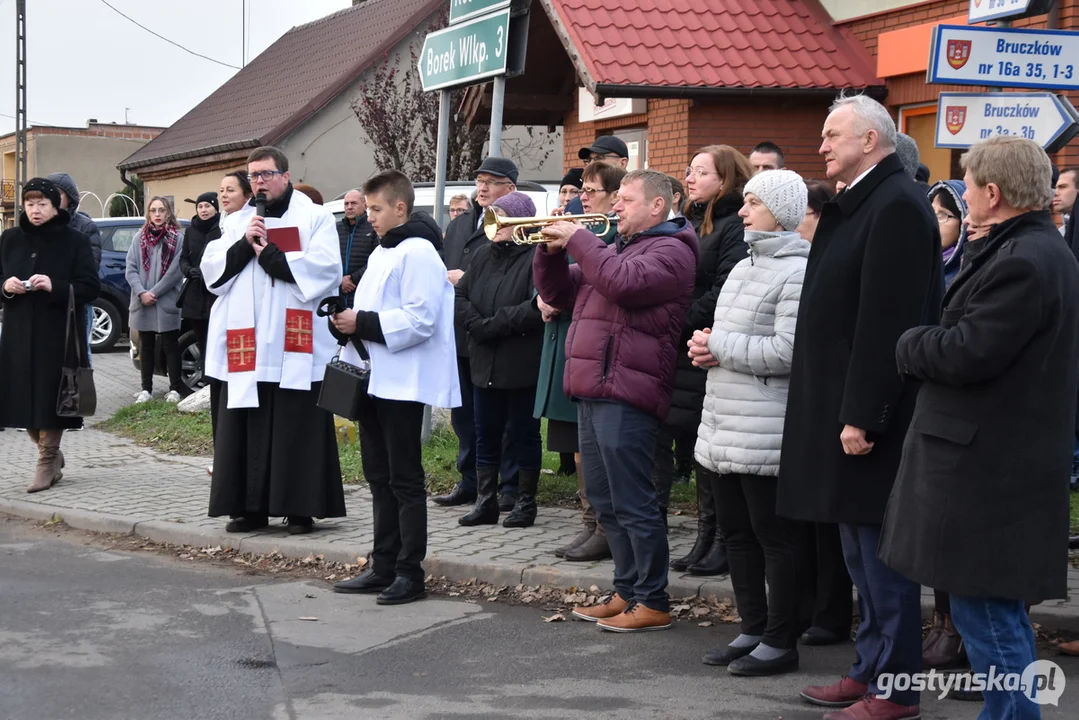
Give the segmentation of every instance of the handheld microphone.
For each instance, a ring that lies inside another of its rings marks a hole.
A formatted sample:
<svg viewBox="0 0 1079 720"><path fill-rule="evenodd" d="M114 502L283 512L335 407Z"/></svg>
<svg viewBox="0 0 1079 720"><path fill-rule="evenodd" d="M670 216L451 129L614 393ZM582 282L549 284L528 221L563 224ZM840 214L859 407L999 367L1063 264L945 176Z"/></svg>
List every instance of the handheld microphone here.
<svg viewBox="0 0 1079 720"><path fill-rule="evenodd" d="M256 211L257 216L261 217L265 217L266 195L264 192L258 192L255 197Z"/></svg>

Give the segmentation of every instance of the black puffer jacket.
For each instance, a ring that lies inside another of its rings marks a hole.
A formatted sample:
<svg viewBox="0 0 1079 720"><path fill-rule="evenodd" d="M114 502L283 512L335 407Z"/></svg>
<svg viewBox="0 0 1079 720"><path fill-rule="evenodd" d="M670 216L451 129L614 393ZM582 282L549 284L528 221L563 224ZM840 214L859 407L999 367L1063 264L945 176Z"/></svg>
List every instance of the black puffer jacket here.
<svg viewBox="0 0 1079 720"><path fill-rule="evenodd" d="M504 389L526 388L537 384L544 323L535 302L532 275L532 263L535 246L488 242L473 252L469 268L456 286L455 324L459 335L467 337L473 384L481 388Z"/></svg>
<svg viewBox="0 0 1079 720"><path fill-rule="evenodd" d="M365 213L356 218L354 224L349 224L346 218L342 218L337 223L343 267L343 274L349 275L353 282L358 284L366 267L368 259L379 241ZM351 246L349 242L351 234Z"/></svg>
<svg viewBox="0 0 1079 720"><path fill-rule="evenodd" d="M689 360L687 344L694 331L712 327L719 293L730 272L737 263L748 256L748 247L744 241L744 231L742 220L737 214L743 203L741 188L719 199L714 205L712 214L713 224L712 232L702 235L706 204L698 204L691 207L687 216L699 236L700 254L696 272L693 299L688 312L678 350L678 358L670 411L666 424L695 432L700 422L706 383L707 371L693 366Z"/></svg>

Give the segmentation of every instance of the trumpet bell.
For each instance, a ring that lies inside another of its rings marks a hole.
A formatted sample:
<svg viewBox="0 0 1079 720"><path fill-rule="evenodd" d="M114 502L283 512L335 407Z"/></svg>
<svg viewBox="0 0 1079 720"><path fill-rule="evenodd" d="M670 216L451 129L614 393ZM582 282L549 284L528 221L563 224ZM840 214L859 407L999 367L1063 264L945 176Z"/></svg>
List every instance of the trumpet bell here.
<svg viewBox="0 0 1079 720"><path fill-rule="evenodd" d="M542 228L559 221L576 222L589 227L598 226L598 230L592 230L598 235L603 235L610 230L610 221L608 217L600 213L573 215L525 217L520 218L501 216L495 213L489 206L484 212L483 227L486 236L493 241L499 231L512 226L512 241L517 244L542 244L550 241L542 235Z"/></svg>

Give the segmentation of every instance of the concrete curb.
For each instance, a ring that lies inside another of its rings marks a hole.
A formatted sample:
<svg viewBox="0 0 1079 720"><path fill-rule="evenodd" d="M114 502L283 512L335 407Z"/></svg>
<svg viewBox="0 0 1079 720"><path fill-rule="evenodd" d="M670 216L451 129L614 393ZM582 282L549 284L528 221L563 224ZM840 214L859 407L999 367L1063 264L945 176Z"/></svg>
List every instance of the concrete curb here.
<svg viewBox="0 0 1079 720"><path fill-rule="evenodd" d="M263 554L277 552L286 557L301 560L311 555L322 555L327 562L354 563L362 553L360 548L349 548L348 544L323 541L320 533L304 536L281 536L264 532L233 534L199 525L121 516L89 510L65 508L29 501L0 498L0 513L37 521L47 521L58 516L72 528L99 533L134 534L151 541L187 546L232 548L242 553ZM500 586L539 585L561 588L588 588L595 585L606 591L611 586L610 570L597 564L574 566L500 562L434 554L427 557L423 564L427 574L457 582L474 580ZM734 600L729 578L703 578L672 574L669 578L668 590L672 598L711 597ZM1079 632L1079 616L1059 601L1048 601L1031 608L1031 620L1045 629ZM923 616L930 618L933 610L933 595L922 595Z"/></svg>

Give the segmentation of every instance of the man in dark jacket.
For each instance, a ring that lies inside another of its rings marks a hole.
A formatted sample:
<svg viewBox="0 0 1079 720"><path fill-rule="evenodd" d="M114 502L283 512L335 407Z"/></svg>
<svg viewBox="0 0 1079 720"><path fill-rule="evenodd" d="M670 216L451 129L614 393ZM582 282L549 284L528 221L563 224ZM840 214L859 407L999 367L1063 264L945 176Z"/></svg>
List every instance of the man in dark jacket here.
<svg viewBox="0 0 1079 720"><path fill-rule="evenodd" d="M49 180L59 187L61 191L61 209L66 210L70 216L69 227L89 237L95 269L100 267L102 244L100 230L88 214L78 211L80 196L75 180L68 173L54 173L47 176ZM90 342L94 317L94 310L92 304L86 303L86 338L87 362L92 365Z"/></svg>
<svg viewBox="0 0 1079 720"><path fill-rule="evenodd" d="M477 250L490 242L483 229L483 211L495 201L516 190L518 170L512 160L488 156L475 172L477 190L471 208L451 221L446 231L443 254L450 282L455 286L468 269ZM473 503L477 496L476 455L476 440L473 401L473 388L467 336L461 328L456 328L457 361L462 401L462 406L451 410L451 424L459 441L457 468L462 478L451 493L433 498L436 504L444 506L459 506ZM500 473L501 481L499 510L511 511L516 502L517 470L512 459L516 455L505 445Z"/></svg>
<svg viewBox="0 0 1079 720"><path fill-rule="evenodd" d="M367 218L367 209L364 195L358 190L351 190L344 195L344 216L337 225L340 242L342 265L342 277L341 292L349 304L366 267L368 258L378 244L378 240Z"/></svg>
<svg viewBox="0 0 1079 720"><path fill-rule="evenodd" d="M1046 205L1050 195L1050 161L1039 145L1023 138L1003 136L980 142L962 156L970 224L993 227L988 236L968 245L963 268L947 291L941 325L913 328L901 336L896 353L900 371L923 382L881 536L881 559L913 581L950 592L952 615L975 673L1020 674L1037 658L1034 633L1024 605L1067 596L1069 512L1068 484L1079 368L1079 267L1061 242ZM1037 717L1034 692L1052 692L1053 687L1004 691L990 687L984 691L986 717Z"/></svg>
<svg viewBox="0 0 1079 720"><path fill-rule="evenodd" d="M856 662L839 684L805 688L801 695L810 702L831 707L857 706L825 716L838 719L873 718L896 720L918 716L918 692L893 692L887 700L876 696L875 682L881 673L914 673L921 670L921 588L877 559L877 545L886 503L899 464L902 444L913 410L917 387L897 374L893 350L900 335L910 327L937 322L943 285L939 228L930 205L895 153L896 129L889 112L876 101L861 95L838 99L825 123L820 153L825 157L828 177L848 187L823 208L807 267L797 322L790 390L783 439L777 511L781 516L818 523L838 523L847 567L858 591L861 607Z"/></svg>
<svg viewBox="0 0 1079 720"><path fill-rule="evenodd" d="M561 221L544 228L543 235L551 240L534 255L534 281L540 297L561 312L573 312L564 378L564 392L578 400L579 436L587 493L607 536L615 565L615 593L604 604L573 610L575 617L595 622L604 630L627 632L670 628L667 582L668 543L651 475L656 431L668 414L682 322L691 300L699 248L696 235L684 217L668 221L672 199L671 186L665 175L653 170L637 170L624 176L615 207L619 234L611 246L575 223ZM570 266L566 253L578 261Z"/></svg>

